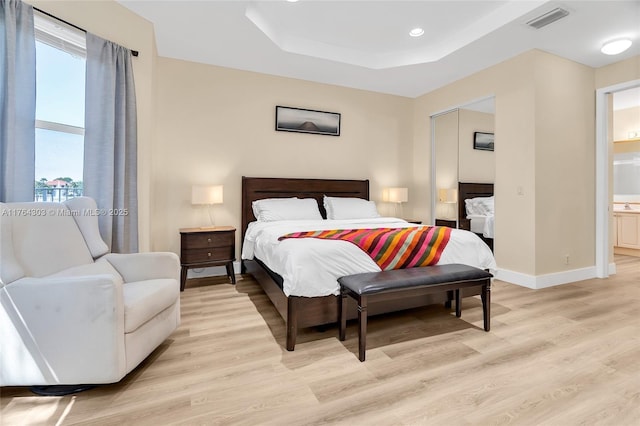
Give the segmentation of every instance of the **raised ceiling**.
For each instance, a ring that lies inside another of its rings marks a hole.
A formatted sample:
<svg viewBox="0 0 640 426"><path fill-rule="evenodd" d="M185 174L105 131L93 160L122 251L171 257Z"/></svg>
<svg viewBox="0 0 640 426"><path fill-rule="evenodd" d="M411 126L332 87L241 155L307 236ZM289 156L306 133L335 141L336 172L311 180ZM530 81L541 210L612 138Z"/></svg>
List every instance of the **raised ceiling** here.
<svg viewBox="0 0 640 426"><path fill-rule="evenodd" d="M640 54L640 1L349 1L303 0L294 3L283 1L155 1L118 0L121 4L154 24L159 56L410 97L416 97L524 52L536 48L593 67L599 67ZM599 49L605 41L627 36L635 42L627 52L616 56L603 55ZM569 15L538 30L531 28L526 22L558 7L568 10ZM409 37L409 30L420 26L426 33L421 37Z"/></svg>

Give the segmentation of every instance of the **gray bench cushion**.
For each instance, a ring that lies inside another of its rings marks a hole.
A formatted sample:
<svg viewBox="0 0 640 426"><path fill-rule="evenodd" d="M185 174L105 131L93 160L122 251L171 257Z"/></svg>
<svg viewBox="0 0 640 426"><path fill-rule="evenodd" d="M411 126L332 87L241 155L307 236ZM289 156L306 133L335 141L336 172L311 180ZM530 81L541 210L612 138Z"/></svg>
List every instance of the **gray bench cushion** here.
<svg viewBox="0 0 640 426"><path fill-rule="evenodd" d="M375 272L363 273L341 277L338 280L340 284L355 293L362 296L385 292L418 287L424 287L448 283L462 282L491 279L493 275L481 269L461 264L445 264L426 267L421 267Z"/></svg>

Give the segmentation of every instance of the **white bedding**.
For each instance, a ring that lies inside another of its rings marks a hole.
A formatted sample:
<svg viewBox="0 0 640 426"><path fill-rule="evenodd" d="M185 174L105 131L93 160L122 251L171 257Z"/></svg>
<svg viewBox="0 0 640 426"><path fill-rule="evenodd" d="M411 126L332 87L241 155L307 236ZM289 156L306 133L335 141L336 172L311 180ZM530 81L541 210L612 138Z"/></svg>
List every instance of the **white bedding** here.
<svg viewBox="0 0 640 426"><path fill-rule="evenodd" d="M470 219L470 230L475 233L482 234L486 238L494 238L494 229L495 219L494 215L468 215L466 219Z"/></svg>
<svg viewBox="0 0 640 426"><path fill-rule="evenodd" d="M346 241L326 240L311 238L277 240L280 236L294 232L315 230L396 227L408 227L419 226L397 218L381 217L381 218L346 220L322 220L318 221L306 220L250 223L246 232L242 250L242 259L250 260L256 257L283 278L283 290L286 296L297 296L314 297L339 294L338 277L364 272L380 271L378 265L363 251L355 245ZM451 238L441 255L439 264L460 263L485 269L495 270L496 266L492 252L482 240L472 232L452 228Z"/></svg>

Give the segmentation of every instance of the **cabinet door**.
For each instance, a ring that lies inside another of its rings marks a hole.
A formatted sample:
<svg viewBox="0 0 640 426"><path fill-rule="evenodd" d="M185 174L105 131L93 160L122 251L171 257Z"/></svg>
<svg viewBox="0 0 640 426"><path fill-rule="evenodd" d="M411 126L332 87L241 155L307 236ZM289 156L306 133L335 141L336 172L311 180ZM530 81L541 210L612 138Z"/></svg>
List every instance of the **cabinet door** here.
<svg viewBox="0 0 640 426"><path fill-rule="evenodd" d="M640 248L640 215L634 214L619 214L617 218L617 244L619 247L632 248L636 249Z"/></svg>

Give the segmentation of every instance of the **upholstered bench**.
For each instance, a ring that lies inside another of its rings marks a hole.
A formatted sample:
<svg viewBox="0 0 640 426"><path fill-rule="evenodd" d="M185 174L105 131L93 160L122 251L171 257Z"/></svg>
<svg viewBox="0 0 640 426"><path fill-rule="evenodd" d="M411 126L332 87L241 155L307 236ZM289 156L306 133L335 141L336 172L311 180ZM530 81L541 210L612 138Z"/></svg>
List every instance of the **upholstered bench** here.
<svg viewBox="0 0 640 426"><path fill-rule="evenodd" d="M367 318L367 302L374 297L376 301L391 297L397 298L400 292L403 296L410 297L439 292L454 291L456 303L456 316L461 317L461 288L482 286L481 295L483 307L484 331L490 331L490 290L492 274L484 270L460 264L439 265L356 274L342 277L338 279L341 291L339 299L339 337L341 341L345 341L347 312L346 307L346 298L350 296L356 300L358 306L359 340L359 361L365 361Z"/></svg>

